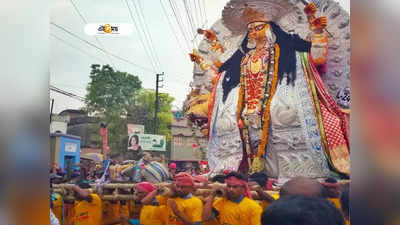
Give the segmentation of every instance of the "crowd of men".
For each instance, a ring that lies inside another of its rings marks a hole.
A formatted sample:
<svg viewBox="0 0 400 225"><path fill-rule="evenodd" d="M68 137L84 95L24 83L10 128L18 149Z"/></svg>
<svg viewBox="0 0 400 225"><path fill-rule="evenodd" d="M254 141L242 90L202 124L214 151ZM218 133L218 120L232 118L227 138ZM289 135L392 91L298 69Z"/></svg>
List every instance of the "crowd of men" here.
<svg viewBox="0 0 400 225"><path fill-rule="evenodd" d="M170 195L165 195L165 190L156 185L146 181L139 182L132 190L120 190L120 193L134 196L132 200L102 200L100 195L88 191L91 187L87 179L77 179L72 188L74 195L74 200L63 199L61 194L51 192L51 224L82 225L110 225L114 224L127 225L131 224L146 225L196 225L200 224L209 225L304 225L340 225L349 224L349 186L340 184L335 178L328 178L322 183L316 180L303 177L293 178L283 184L279 189L279 196L271 196L265 191L272 189L271 180L264 174L260 173L245 175L235 172L229 172L213 177L208 180L204 177L194 176L189 171L176 173L176 165L172 164L169 168L172 175L168 187L170 191ZM215 186L205 199L194 195L198 183L224 183L223 188ZM59 176L52 174L51 183L61 183ZM250 188L257 191L257 200L252 199Z"/></svg>

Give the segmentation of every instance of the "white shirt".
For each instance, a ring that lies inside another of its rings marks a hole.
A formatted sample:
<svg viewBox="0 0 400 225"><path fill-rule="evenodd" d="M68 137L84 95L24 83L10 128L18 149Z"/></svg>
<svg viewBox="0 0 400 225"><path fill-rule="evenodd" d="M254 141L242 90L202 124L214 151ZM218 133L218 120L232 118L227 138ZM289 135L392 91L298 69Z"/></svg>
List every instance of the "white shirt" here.
<svg viewBox="0 0 400 225"><path fill-rule="evenodd" d="M58 220L50 208L50 225L60 225Z"/></svg>

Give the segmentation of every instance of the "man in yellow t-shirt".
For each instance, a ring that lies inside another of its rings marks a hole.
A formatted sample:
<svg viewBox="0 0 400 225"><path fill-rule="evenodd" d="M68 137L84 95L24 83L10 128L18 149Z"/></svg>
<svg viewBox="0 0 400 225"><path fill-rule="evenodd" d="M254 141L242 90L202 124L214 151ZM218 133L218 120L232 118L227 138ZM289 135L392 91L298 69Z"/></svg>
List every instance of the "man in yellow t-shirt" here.
<svg viewBox="0 0 400 225"><path fill-rule="evenodd" d="M272 196L265 192L266 189L267 191L267 186L269 179L267 175L265 173L257 172L258 173L254 173L249 176L249 183L248 181L249 186L255 189L258 195L260 200L260 204L263 210L263 211L274 201L279 198L279 195L275 194L277 195Z"/></svg>
<svg viewBox="0 0 400 225"><path fill-rule="evenodd" d="M133 201L135 205L141 207L137 207L140 211L140 215L139 219L140 225L161 225L165 224L165 216L162 215L165 210L165 206L159 206L158 202L156 198L151 197L151 200L154 199L150 204L144 204L145 201L142 199L148 198L149 194L153 193L157 188L152 184L148 182L142 182L137 184L134 195L134 201Z"/></svg>
<svg viewBox="0 0 400 225"><path fill-rule="evenodd" d="M121 223L120 212L120 205L119 201L107 201L107 200L102 202L102 212L103 217L102 224L105 225L110 225L119 224Z"/></svg>
<svg viewBox="0 0 400 225"><path fill-rule="evenodd" d="M158 196L157 200L160 205L165 207L165 209L159 209L165 214L166 220L166 225L196 225L201 224L201 218L203 207L202 201L198 198L192 195L195 188L195 184L193 179L191 175L187 173L179 173L174 177L174 182L171 186L174 193L173 197L164 197ZM145 199L150 199L157 195L157 189L150 194Z"/></svg>
<svg viewBox="0 0 400 225"><path fill-rule="evenodd" d="M228 225L261 225L261 217L262 209L259 204L250 198L250 193L247 182L247 177L236 172L231 172L226 177L225 181L227 185L226 188L226 196L218 199L214 202L216 194L215 192L208 197L204 208L203 217L202 215L203 221L209 221L215 218L219 221L219 224Z"/></svg>
<svg viewBox="0 0 400 225"><path fill-rule="evenodd" d="M52 210L55 216L60 222L60 224L63 220L63 200L62 196L58 193L53 193L51 196L52 203L53 207Z"/></svg>
<svg viewBox="0 0 400 225"><path fill-rule="evenodd" d="M96 194L90 194L89 190L90 186L88 183L80 181L78 185L75 185L71 188L74 192L76 200L74 206L74 215L73 222L69 225L102 225L102 203L100 197Z"/></svg>

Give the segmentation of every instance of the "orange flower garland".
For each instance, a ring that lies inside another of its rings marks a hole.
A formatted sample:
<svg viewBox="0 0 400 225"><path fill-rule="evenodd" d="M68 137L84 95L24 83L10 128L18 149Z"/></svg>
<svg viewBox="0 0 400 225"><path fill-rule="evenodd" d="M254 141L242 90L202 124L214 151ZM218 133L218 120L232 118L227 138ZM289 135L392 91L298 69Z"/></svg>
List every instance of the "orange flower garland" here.
<svg viewBox="0 0 400 225"><path fill-rule="evenodd" d="M275 59L274 57L275 65L274 72L271 89L270 96L267 102L266 108L264 111L264 121L260 143L258 147L257 158L261 158L264 153L265 148L267 144L268 133L268 129L270 116L270 107L272 99L275 93L276 88L278 79L278 67L279 63L278 62L280 54L280 49L278 44L275 44Z"/></svg>

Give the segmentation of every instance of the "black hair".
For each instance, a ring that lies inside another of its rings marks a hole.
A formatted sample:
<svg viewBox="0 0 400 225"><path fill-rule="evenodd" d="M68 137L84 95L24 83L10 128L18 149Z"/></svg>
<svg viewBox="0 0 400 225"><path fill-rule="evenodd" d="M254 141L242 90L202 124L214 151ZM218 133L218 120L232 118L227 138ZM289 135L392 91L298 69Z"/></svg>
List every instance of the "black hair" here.
<svg viewBox="0 0 400 225"><path fill-rule="evenodd" d="M279 64L278 69L278 79L280 83L285 75L287 75L287 84L294 84L296 77L296 51L305 52L309 52L311 48L311 42L303 40L296 34L289 34L280 28L277 24L273 22L269 22L272 30L276 36L276 42L279 46L280 50ZM251 50L247 48L248 40L248 32L241 44L241 48L236 51L229 59L225 61L219 69L219 73L220 72L226 71L224 80L222 81L223 93L223 101L224 103L230 91L239 84L240 80L240 66L242 58Z"/></svg>
<svg viewBox="0 0 400 225"><path fill-rule="evenodd" d="M231 172L225 176L225 179L228 179L230 177L236 177L238 179L243 180L247 182L248 181L248 177L245 175L234 171L232 172Z"/></svg>
<svg viewBox="0 0 400 225"><path fill-rule="evenodd" d="M80 179L77 183L76 181L76 185L80 187L82 189L90 189L91 187L88 181L83 179L81 181Z"/></svg>
<svg viewBox="0 0 400 225"><path fill-rule="evenodd" d="M285 196L271 203L266 210L262 213L261 224L264 225L325 225L344 225L345 223L342 213L330 202L326 199L302 196Z"/></svg>
<svg viewBox="0 0 400 225"><path fill-rule="evenodd" d="M225 183L225 175L218 175L214 176L211 180L213 181L211 182Z"/></svg>
<svg viewBox="0 0 400 225"><path fill-rule="evenodd" d="M337 180L335 178L331 177L330 177L326 179L325 178L325 182L330 183L337 183Z"/></svg>
<svg viewBox="0 0 400 225"><path fill-rule="evenodd" d="M350 185L348 184L347 183L344 187L342 194L341 192L340 201L343 213L348 217L350 214L349 199Z"/></svg>
<svg viewBox="0 0 400 225"><path fill-rule="evenodd" d="M135 138L136 144L139 144L139 139L138 135L134 134L136 135L132 135L129 139L128 143L128 147L131 147L132 146L131 143L132 138Z"/></svg>
<svg viewBox="0 0 400 225"><path fill-rule="evenodd" d="M251 178L248 180L256 182L259 185L263 188L265 188L268 180L268 176L265 173L257 172L252 174L248 177Z"/></svg>

